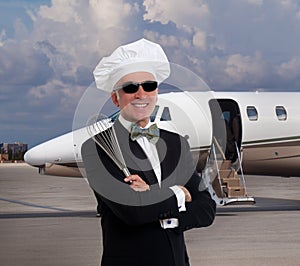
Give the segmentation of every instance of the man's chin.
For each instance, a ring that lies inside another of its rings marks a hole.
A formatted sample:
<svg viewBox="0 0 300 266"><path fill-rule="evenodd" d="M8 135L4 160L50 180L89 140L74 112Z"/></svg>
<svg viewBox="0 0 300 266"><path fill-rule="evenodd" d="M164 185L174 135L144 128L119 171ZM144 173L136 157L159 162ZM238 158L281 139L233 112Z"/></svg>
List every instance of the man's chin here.
<svg viewBox="0 0 300 266"><path fill-rule="evenodd" d="M145 123L143 122L147 121L147 123L148 123L152 112L150 112L146 110L138 112L131 112L130 114L126 113L123 113L122 116L127 120L133 123L139 124L141 122Z"/></svg>
<svg viewBox="0 0 300 266"><path fill-rule="evenodd" d="M139 117L134 117L136 118L132 119L132 122L139 125L143 127L147 125L149 122L149 118L150 120L149 116L143 116Z"/></svg>

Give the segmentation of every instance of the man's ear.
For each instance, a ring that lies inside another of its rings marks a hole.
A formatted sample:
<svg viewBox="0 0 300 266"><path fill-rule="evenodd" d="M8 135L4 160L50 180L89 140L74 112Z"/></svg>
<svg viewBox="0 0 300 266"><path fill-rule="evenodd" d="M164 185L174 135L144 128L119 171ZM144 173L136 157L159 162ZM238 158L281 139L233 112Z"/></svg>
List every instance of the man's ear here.
<svg viewBox="0 0 300 266"><path fill-rule="evenodd" d="M118 107L119 105L118 97L116 92L112 92L111 95L112 103L113 101L114 105Z"/></svg>

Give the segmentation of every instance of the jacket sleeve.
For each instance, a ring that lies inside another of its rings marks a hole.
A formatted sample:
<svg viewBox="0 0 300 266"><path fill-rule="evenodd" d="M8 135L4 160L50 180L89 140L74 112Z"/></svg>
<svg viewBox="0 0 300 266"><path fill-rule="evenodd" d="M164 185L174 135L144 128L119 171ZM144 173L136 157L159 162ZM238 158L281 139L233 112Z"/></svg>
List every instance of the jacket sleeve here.
<svg viewBox="0 0 300 266"><path fill-rule="evenodd" d="M131 225L139 225L147 223L156 222L160 219L164 219L174 217L178 217L179 214L176 197L171 189L167 188L163 189L156 189L154 188L149 191L141 192L137 192L130 188L128 184L124 182L124 175L114 164L103 151L98 149L92 140L89 140L82 145L82 156L85 167L88 180L91 187L99 195L106 206L121 220L125 223Z"/></svg>
<svg viewBox="0 0 300 266"><path fill-rule="evenodd" d="M82 145L82 156L90 186L101 196L102 200L113 213L126 224L135 225L139 225L147 223L156 222L161 219L176 218L179 220L179 225L178 230L182 231L197 227L208 226L213 222L215 215L215 203L211 198L209 193L198 189L201 177L194 171L194 166L189 146L186 140L182 137L181 142L180 152L178 146L171 139L169 144L174 146L169 153L182 153L181 159L174 175L170 178L171 184L160 189L154 186L150 191L141 192L137 192L131 189L124 181L124 175L100 148L99 149L91 139ZM176 196L169 187L172 185L184 185L190 192L192 196L192 203L186 203L186 211L179 214ZM172 164L171 159L166 164Z"/></svg>
<svg viewBox="0 0 300 266"><path fill-rule="evenodd" d="M175 229L181 232L194 228L204 227L208 226L212 224L214 220L216 212L216 203L211 197L209 191L199 191L199 185L201 180L201 176L195 171L192 175L189 180L185 185L185 186L189 191L192 197L192 202L186 202L186 212L179 212L179 227ZM184 160L185 168L183 169L195 169L195 168L188 143L186 141L185 150L186 155Z"/></svg>
<svg viewBox="0 0 300 266"><path fill-rule="evenodd" d="M179 227L176 229L179 231L185 231L193 228L206 227L212 224L214 220L216 211L216 206L215 202L211 198L209 192L205 191L200 191L195 194L193 192L192 198L193 198L192 202L186 204L186 212L181 212L179 215Z"/></svg>

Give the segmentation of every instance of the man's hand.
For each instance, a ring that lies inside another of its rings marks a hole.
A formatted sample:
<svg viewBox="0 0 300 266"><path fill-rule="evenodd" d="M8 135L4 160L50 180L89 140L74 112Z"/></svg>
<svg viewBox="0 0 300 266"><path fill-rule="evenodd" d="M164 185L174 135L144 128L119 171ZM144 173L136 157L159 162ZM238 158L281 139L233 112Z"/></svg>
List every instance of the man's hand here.
<svg viewBox="0 0 300 266"><path fill-rule="evenodd" d="M183 186L179 186L180 189L182 189L185 195L185 201L187 202L191 202L192 200L192 198L190 192Z"/></svg>
<svg viewBox="0 0 300 266"><path fill-rule="evenodd" d="M141 192L145 191L150 190L150 188L149 186L140 176L136 175L130 175L130 176L125 178L124 181L127 182L131 183L130 186L133 190Z"/></svg>

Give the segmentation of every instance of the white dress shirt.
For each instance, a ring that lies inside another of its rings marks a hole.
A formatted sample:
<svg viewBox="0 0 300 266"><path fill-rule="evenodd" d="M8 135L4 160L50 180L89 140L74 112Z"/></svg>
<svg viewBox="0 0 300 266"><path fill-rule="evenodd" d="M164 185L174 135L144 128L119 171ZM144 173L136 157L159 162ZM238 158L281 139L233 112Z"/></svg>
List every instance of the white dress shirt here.
<svg viewBox="0 0 300 266"><path fill-rule="evenodd" d="M148 158L155 173L159 186L161 186L161 171L160 162L157 150L156 145L148 141L147 137L141 136L143 137L140 137L136 140L143 150ZM182 189L181 189L176 185L171 187L170 188L174 193L177 199L178 209L179 207L179 212L184 211L186 211L185 204L185 195ZM165 229L167 228L171 228L178 227L179 223L177 218L172 218L168 219L160 220L161 227ZM134 124L133 123L126 120L120 115L119 116L119 120L122 125L130 132L131 128ZM145 128L149 128L152 124L150 121L146 126Z"/></svg>

